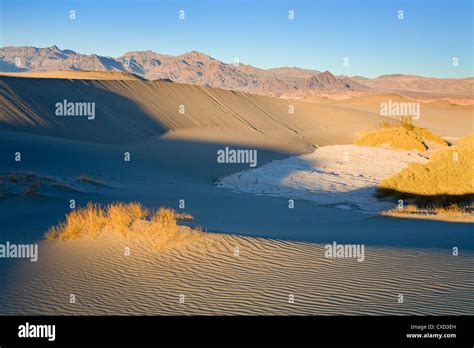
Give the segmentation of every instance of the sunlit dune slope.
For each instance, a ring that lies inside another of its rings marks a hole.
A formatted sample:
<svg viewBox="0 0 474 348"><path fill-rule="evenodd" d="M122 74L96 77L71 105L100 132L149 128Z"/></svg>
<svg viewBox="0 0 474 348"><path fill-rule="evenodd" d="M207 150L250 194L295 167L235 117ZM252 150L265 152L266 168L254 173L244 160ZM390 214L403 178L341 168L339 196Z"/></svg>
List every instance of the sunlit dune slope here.
<svg viewBox="0 0 474 348"><path fill-rule="evenodd" d="M243 135L249 138L281 139L280 143L326 144L351 143L355 138L354 133L378 123L382 117L366 112L280 99L199 86L160 81L118 80L84 80L21 78L2 76L0 80L0 129L23 131L94 142L111 143L125 143L168 132L190 135L196 134L205 139L217 133L234 140ZM95 102L95 118L58 116L55 113L57 103L70 102Z"/></svg>

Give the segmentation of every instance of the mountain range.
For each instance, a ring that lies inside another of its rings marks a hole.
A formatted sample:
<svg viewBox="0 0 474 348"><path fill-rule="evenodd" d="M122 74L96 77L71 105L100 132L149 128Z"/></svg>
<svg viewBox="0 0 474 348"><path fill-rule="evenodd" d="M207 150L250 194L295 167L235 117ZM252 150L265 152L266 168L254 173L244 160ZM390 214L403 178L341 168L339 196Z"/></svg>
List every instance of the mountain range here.
<svg viewBox="0 0 474 348"><path fill-rule="evenodd" d="M286 98L298 99L317 96L329 97L333 99L342 99L376 93L392 92L409 97L429 100L436 99L472 99L474 94L474 77L460 79L450 78L433 78L402 74L385 75L372 79L358 76L350 77L341 75L335 76L330 72L291 67L264 69L245 64L227 64L199 51L193 51L177 56L162 54L151 51L134 51L128 52L117 58L83 54L67 49L61 49L56 46L41 48L26 46L17 47L10 46L0 48L0 72L33 72L67 70L94 71L115 71L131 73L148 80L164 79L175 82L200 85Z"/></svg>

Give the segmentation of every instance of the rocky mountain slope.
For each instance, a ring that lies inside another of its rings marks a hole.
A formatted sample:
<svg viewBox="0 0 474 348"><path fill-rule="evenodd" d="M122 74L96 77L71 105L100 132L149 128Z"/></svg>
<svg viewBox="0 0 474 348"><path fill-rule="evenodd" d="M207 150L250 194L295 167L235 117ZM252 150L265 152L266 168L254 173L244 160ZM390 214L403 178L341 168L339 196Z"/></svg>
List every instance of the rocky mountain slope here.
<svg viewBox="0 0 474 348"><path fill-rule="evenodd" d="M373 79L362 77L335 76L328 71L323 72L293 67L262 69L244 64L227 64L201 52L193 51L177 56L172 56L149 51L140 51L128 52L117 58L82 54L66 49L62 50L56 46L41 48L27 46L17 47L0 47L0 71L7 72L31 71L35 72L65 70L110 71L129 72L149 80L168 79L174 82L186 83L288 98L302 98L314 96L327 96L340 99L374 93L393 92L412 97L447 96L463 98L472 98L474 94L474 78L452 79L429 78L407 75L386 75Z"/></svg>

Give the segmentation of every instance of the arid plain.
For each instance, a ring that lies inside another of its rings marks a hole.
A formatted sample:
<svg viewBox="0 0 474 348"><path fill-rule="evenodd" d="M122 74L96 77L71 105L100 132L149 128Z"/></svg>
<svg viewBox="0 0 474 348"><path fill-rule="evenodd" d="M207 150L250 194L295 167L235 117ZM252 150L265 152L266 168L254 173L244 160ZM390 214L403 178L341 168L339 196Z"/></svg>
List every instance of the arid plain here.
<svg viewBox="0 0 474 348"><path fill-rule="evenodd" d="M308 73L313 83L332 85L321 94L321 86L312 88L310 84L290 94L284 88L275 92L203 86L197 81L175 82L165 78L149 80L126 71L52 71L9 72L0 75L0 203L3 240L19 243L39 243L38 261L5 259L1 261L0 312L4 314L282 314L436 314L474 314L474 238L472 232L472 180L467 183L473 159L472 133L473 127L472 83L455 90L456 81L449 81L451 94L430 93L409 89L399 93L385 80L385 89L371 90L354 83L350 90L339 89L339 82L348 80L325 73ZM158 251L139 235L150 222L147 214L138 213L128 222L126 234L114 233L113 228L101 229L94 238L85 230L71 238L43 238L46 232L71 214L71 199L79 210L91 202L105 206L114 202L138 202L149 212L164 206L193 217L179 220L172 238L164 233L153 238L165 238ZM327 257L324 247L332 242L365 245L365 259ZM416 103L420 114L407 124L403 119L381 115L382 103ZM64 102L85 101L95 103L93 117L58 117L56 104ZM216 155L225 148L256 151L255 168L246 163L220 163ZM426 192L391 192L392 188L417 184L417 169L436 174ZM440 174L431 168L447 156L452 160ZM272 71L272 77L291 74L297 70ZM298 83L308 74L299 70ZM407 176L415 182L401 182ZM443 197L426 202L430 196ZM453 257L453 247L460 252ZM253 67L243 66L246 73Z"/></svg>

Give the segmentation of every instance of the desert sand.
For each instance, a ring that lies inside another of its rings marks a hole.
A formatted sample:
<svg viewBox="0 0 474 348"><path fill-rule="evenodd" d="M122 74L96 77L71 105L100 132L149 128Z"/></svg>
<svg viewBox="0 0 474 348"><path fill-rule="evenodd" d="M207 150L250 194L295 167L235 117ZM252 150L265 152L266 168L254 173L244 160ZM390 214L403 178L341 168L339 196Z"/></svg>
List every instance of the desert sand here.
<svg viewBox="0 0 474 348"><path fill-rule="evenodd" d="M303 197L295 197L295 208L290 210L287 198L220 189L218 181L249 168L248 164L221 164L216 162L216 152L225 147L258 149L258 171L277 161L295 161L289 156L313 156L322 150L333 156L330 145L350 146L359 133L374 128L384 118L357 107L292 101L225 90L161 81L53 78L36 78L1 76L0 81L0 159L2 174L27 172L46 179L33 191L13 190L2 182L0 204L3 241L39 243L39 260L35 263L25 260L1 260L0 273L5 282L0 287L0 313L12 314L472 314L474 245L471 224L393 218L364 213L356 209L341 209L332 204L316 204ZM196 218L188 227L199 226L210 233L195 243L158 252L149 252L139 241L132 245L122 239L80 240L63 242L45 241L42 236L48 228L62 220L69 209L70 198L82 207L88 202L139 201L149 208L164 206L179 210L180 199L185 201L185 210ZM438 116L431 119L432 127L443 131L439 135L456 139L471 132L468 112L450 113L460 106L441 106ZM333 242L366 244L365 261L323 258L323 244ZM59 117L54 114L54 103L64 100L96 102L96 119ZM370 148L361 158L378 160L379 148ZM132 254L126 258L123 254L124 246L131 246ZM401 162L383 169L392 170L406 161L403 152ZM69 304L69 294L77 294L77 304ZM80 180L84 174L102 184ZM458 256L451 256L454 245L462 250ZM404 294L405 304L397 303L398 294ZM289 294L295 294L295 304L288 303ZM21 162L14 162L16 152L21 152ZM233 256L236 245L240 250L240 257ZM185 294L185 303L179 303L179 294ZM130 161L124 161L124 152L130 153ZM454 116L464 127L451 121ZM288 112L291 104L295 113Z"/></svg>
<svg viewBox="0 0 474 348"><path fill-rule="evenodd" d="M274 147L280 138L288 139L279 149L291 148L308 149L316 144L351 142L354 138L353 133L381 120L380 116L367 114L362 112L284 100L245 93L160 81L105 80L33 79L2 77L1 84L7 95L1 107L9 111L2 115L2 129L19 130L91 142L116 143L145 140L152 136L171 132L179 136L209 139L220 136L238 143L240 138L244 138L243 143L254 142L263 145L268 141ZM49 105L53 110L56 102L65 100L77 101L79 95L82 101L96 102L98 117L90 123L80 118L60 118L43 106ZM16 98L28 94L28 103Z"/></svg>
<svg viewBox="0 0 474 348"><path fill-rule="evenodd" d="M315 98L306 98L301 101L313 103L333 105L339 107L368 112L379 116L382 103L386 103L390 100L394 102L405 103L417 102L420 103L420 116L416 123L422 127L426 127L437 134L444 137L461 137L470 133L474 128L474 105L457 105L444 100L432 100L427 101L414 98L409 98L394 94L378 94L343 100L335 102L327 99ZM456 121L449 124L446 121L447 115Z"/></svg>
<svg viewBox="0 0 474 348"><path fill-rule="evenodd" d="M474 311L472 273L474 266L474 254L470 252L457 259L440 250L406 249L387 247L369 247L366 251L366 261L360 263L353 259L324 259L324 245L318 244L210 234L193 244L153 253L148 250L146 245L128 242L118 238L40 243L41 259L35 264L24 260L15 270L21 274L7 272L0 302L3 314L120 315L219 315L225 314L244 315L377 315L470 314ZM403 294L404 304L398 303L398 294ZM70 294L75 294L76 303L70 303ZM123 255L125 247L130 248L130 256ZM235 247L239 248L239 256L235 255ZM289 302L290 296L294 297L294 303Z"/></svg>

